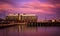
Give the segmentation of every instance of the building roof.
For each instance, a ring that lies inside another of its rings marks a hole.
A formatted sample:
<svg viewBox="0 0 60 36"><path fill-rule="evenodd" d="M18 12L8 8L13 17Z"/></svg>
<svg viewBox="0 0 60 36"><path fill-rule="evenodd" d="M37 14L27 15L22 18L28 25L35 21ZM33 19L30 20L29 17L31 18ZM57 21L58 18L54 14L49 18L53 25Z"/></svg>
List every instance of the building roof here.
<svg viewBox="0 0 60 36"><path fill-rule="evenodd" d="M34 14L21 14L19 15L26 16L37 16Z"/></svg>
<svg viewBox="0 0 60 36"><path fill-rule="evenodd" d="M19 14L20 17L20 15L23 16L36 16L36 14ZM9 16L18 16L18 14L8 14L10 15L6 15Z"/></svg>
<svg viewBox="0 0 60 36"><path fill-rule="evenodd" d="M18 16L18 14L8 14L10 15L6 15L9 16Z"/></svg>

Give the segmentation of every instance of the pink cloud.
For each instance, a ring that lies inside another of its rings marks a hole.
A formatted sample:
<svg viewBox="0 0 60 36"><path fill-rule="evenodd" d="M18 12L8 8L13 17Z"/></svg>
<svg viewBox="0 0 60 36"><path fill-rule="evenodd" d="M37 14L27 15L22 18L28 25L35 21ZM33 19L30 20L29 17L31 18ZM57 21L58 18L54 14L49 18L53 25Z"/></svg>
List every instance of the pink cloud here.
<svg viewBox="0 0 60 36"><path fill-rule="evenodd" d="M57 6L55 7L59 7L60 9L60 3L55 5Z"/></svg>
<svg viewBox="0 0 60 36"><path fill-rule="evenodd" d="M8 10L12 8L13 8L10 4L4 3L6 4L0 4L0 10Z"/></svg>
<svg viewBox="0 0 60 36"><path fill-rule="evenodd" d="M52 5L53 4L41 3L41 2L23 2L21 6L18 5L21 8L21 7L24 8L24 10L29 11L34 13L35 12L45 13L46 14L46 13L49 14L50 13L50 14L53 14L55 12L51 11L52 8L55 8L56 6ZM29 8L27 9L27 8ZM29 9L29 10L28 9ZM23 11L23 10L22 10ZM34 10L34 11L33 11ZM48 13L49 12L49 13Z"/></svg>
<svg viewBox="0 0 60 36"><path fill-rule="evenodd" d="M1 4L0 6L0 10L4 10L9 11L9 13L21 12L24 13L36 13L49 14L54 14L54 12L49 10L53 9L51 8L55 8L55 6L51 4L49 4L38 2L23 2L21 3L19 4L21 5L16 5L19 7L13 7L12 5L5 3L6 4Z"/></svg>

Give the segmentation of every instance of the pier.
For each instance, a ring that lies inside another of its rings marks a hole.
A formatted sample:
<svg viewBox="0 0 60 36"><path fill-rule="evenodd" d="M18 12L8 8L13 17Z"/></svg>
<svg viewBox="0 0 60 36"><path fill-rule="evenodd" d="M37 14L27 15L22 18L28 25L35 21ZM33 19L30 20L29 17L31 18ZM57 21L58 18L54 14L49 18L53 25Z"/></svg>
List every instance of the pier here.
<svg viewBox="0 0 60 36"><path fill-rule="evenodd" d="M32 23L28 23L27 26L36 27L41 27L46 26L44 27L55 26L60 26L60 22L30 22Z"/></svg>
<svg viewBox="0 0 60 36"><path fill-rule="evenodd" d="M26 22L28 23L25 22L23 23L16 23L4 24L0 24L0 28L10 27L11 26L17 26L18 25L22 27L22 26L33 27L42 27L46 26L44 27L56 26L60 26L60 22L42 22L44 23L40 22Z"/></svg>

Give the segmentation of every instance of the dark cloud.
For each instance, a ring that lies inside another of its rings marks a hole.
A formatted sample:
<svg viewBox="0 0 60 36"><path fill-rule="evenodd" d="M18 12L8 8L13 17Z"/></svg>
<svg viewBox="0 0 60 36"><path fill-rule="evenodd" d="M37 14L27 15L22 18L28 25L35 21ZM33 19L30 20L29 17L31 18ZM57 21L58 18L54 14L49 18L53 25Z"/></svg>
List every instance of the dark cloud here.
<svg viewBox="0 0 60 36"><path fill-rule="evenodd" d="M10 1L6 0L0 0L0 2L8 3L12 3Z"/></svg>
<svg viewBox="0 0 60 36"><path fill-rule="evenodd" d="M57 8L53 10L55 11L57 15L60 15L60 8Z"/></svg>
<svg viewBox="0 0 60 36"><path fill-rule="evenodd" d="M53 4L60 4L60 0L49 0L47 1Z"/></svg>
<svg viewBox="0 0 60 36"><path fill-rule="evenodd" d="M0 0L0 4L9 3L7 4L15 5L15 4L14 0L13 1L11 0Z"/></svg>
<svg viewBox="0 0 60 36"><path fill-rule="evenodd" d="M53 10L55 13L56 11L56 15L59 16L60 16L60 0L49 0L47 1L56 6Z"/></svg>

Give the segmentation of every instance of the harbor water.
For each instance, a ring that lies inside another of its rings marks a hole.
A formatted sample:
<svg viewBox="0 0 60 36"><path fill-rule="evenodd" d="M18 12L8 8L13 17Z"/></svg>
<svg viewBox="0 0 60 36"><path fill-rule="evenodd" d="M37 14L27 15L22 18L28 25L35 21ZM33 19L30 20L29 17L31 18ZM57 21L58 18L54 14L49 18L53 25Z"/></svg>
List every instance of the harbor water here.
<svg viewBox="0 0 60 36"><path fill-rule="evenodd" d="M0 29L0 36L60 36L60 27L31 27L23 26L17 25L19 26L15 26L4 28Z"/></svg>

